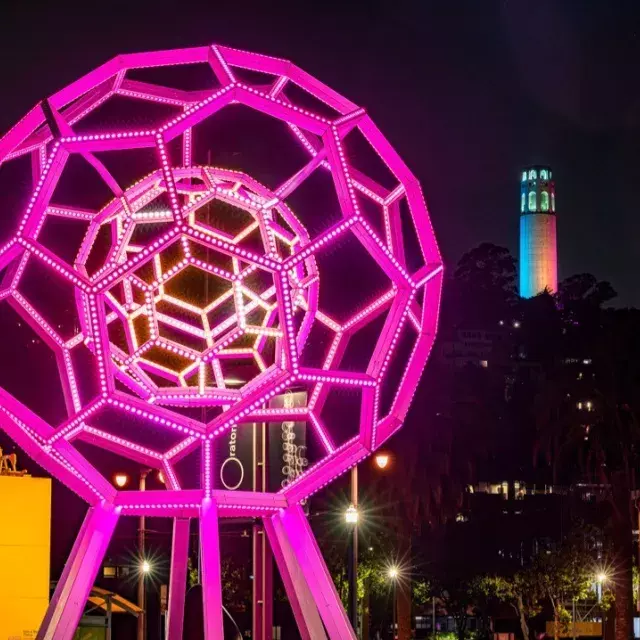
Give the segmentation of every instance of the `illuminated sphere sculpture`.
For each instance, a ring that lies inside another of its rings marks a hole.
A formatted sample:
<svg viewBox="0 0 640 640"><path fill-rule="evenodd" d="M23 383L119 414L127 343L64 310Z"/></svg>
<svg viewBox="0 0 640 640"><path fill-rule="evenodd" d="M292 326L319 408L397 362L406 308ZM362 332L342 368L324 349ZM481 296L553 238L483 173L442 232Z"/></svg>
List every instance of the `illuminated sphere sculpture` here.
<svg viewBox="0 0 640 640"><path fill-rule="evenodd" d="M38 638L71 638L120 514L175 517L168 637L181 638L189 518L198 518L203 546L203 590L207 638L222 638L218 517L249 516L262 519L304 638L354 638L299 503L377 449L403 422L435 337L442 276L442 264L419 183L364 110L287 61L215 45L198 48L118 56L40 103L0 140L0 196L5 230L12 215L14 224L0 249L0 302L19 316L18 326L32 337L24 349L47 349L59 379L26 395L5 374L0 391L0 425L30 456L89 503L89 512L41 628ZM310 466L280 489L265 492L220 490L215 483L215 451L221 436L250 422L305 421L308 431ZM142 492L115 490L103 456L116 455L163 472L167 488ZM290 391L303 391L303 406L281 400ZM197 467L197 483L183 480ZM57 405L65 415L51 417Z"/></svg>

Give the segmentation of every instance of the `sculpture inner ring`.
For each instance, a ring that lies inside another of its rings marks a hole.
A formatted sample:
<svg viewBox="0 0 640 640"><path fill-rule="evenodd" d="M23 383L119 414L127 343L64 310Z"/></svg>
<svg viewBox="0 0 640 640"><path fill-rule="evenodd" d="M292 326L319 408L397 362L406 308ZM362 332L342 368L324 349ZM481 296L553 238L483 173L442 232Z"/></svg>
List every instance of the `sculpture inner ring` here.
<svg viewBox="0 0 640 640"><path fill-rule="evenodd" d="M282 326L282 296L286 296L293 312L306 316L305 324L313 321L314 307L308 304L310 297L317 296L318 274L313 254L286 270L287 292L282 289L280 273L286 259L299 253L309 242L309 235L291 210L264 186L242 173L208 167L173 168L172 175L183 219L175 220L163 171L158 170L144 178L106 206L86 235L75 266L99 284L108 336L102 342L108 344L111 370L117 380L146 400L160 405L193 404L228 407L238 400L247 384L258 385L283 370L287 347ZM90 295L80 295L80 306L88 307Z"/></svg>

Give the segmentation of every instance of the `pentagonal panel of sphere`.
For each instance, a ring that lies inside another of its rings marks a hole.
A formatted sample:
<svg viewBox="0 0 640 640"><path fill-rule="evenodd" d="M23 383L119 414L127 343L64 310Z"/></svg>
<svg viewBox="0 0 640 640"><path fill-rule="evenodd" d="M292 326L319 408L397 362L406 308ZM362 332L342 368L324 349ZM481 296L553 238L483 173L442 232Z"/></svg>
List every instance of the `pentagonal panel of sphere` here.
<svg viewBox="0 0 640 640"><path fill-rule="evenodd" d="M317 298L319 281L313 254L301 260L292 268L282 271L286 259L299 254L309 242L308 234L286 205L260 184L241 173L204 167L175 169L172 174L180 203L180 214L176 222L172 210L161 208L167 191L161 170L151 174L104 208L105 215L90 227L82 245L76 267L105 285L99 287L103 299L110 369L117 380L136 395L159 406L200 406L228 407L240 401L249 388L262 386L286 371L292 357L284 337L286 324L282 298L287 297L290 321L299 315L302 326L313 323L313 313L308 300ZM90 293L78 297L86 310ZM100 241L101 237L110 239L106 249Z"/></svg>

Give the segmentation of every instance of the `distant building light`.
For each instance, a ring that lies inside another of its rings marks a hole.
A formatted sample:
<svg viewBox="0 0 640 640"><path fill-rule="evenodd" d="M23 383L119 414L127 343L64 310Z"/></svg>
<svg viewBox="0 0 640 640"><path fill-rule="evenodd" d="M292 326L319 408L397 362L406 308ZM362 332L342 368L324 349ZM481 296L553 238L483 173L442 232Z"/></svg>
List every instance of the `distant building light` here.
<svg viewBox="0 0 640 640"><path fill-rule="evenodd" d="M483 368L488 368L488 361L486 360L480 360L480 366Z"/></svg>
<svg viewBox="0 0 640 640"><path fill-rule="evenodd" d="M513 327L517 329L518 328L520 328L521 324L519 321L515 320L514 322L513 320Z"/></svg>
<svg viewBox="0 0 640 640"><path fill-rule="evenodd" d="M117 570L115 566L104 566L103 569L103 577L106 578L115 578L117 574Z"/></svg>
<svg viewBox="0 0 640 640"><path fill-rule="evenodd" d="M505 324L503 320L500 320L499 323L500 326L504 326L504 324Z"/></svg>
<svg viewBox="0 0 640 640"><path fill-rule="evenodd" d="M583 359L583 361L582 361L584 365L589 365L593 362L592 361L591 359Z"/></svg>

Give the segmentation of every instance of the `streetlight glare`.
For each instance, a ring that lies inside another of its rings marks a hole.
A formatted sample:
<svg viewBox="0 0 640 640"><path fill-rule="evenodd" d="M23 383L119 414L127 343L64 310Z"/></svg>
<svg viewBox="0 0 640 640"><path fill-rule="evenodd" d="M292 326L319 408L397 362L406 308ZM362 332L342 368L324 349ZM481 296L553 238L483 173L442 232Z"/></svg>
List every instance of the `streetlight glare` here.
<svg viewBox="0 0 640 640"><path fill-rule="evenodd" d="M390 455L386 453L380 453L375 456L375 462L377 467L382 470L386 469L388 467L390 460Z"/></svg>
<svg viewBox="0 0 640 640"><path fill-rule="evenodd" d="M124 487L128 484L129 478L127 474L121 473L119 473L114 476L114 481L115 485L119 488L123 488Z"/></svg>
<svg viewBox="0 0 640 640"><path fill-rule="evenodd" d="M357 524L359 519L359 513L357 508L352 503L347 509L345 513L345 519L348 524Z"/></svg>
<svg viewBox="0 0 640 640"><path fill-rule="evenodd" d="M608 581L609 577L604 571L599 571L596 577L597 581L601 584L603 584Z"/></svg>
<svg viewBox="0 0 640 640"><path fill-rule="evenodd" d="M146 574L150 573L151 569L151 565L150 565L149 561L145 560L142 563L141 568L143 573Z"/></svg>
<svg viewBox="0 0 640 640"><path fill-rule="evenodd" d="M388 575L391 580L395 580L398 578L399 574L399 570L397 567L393 566L391 567L390 567L388 571Z"/></svg>

